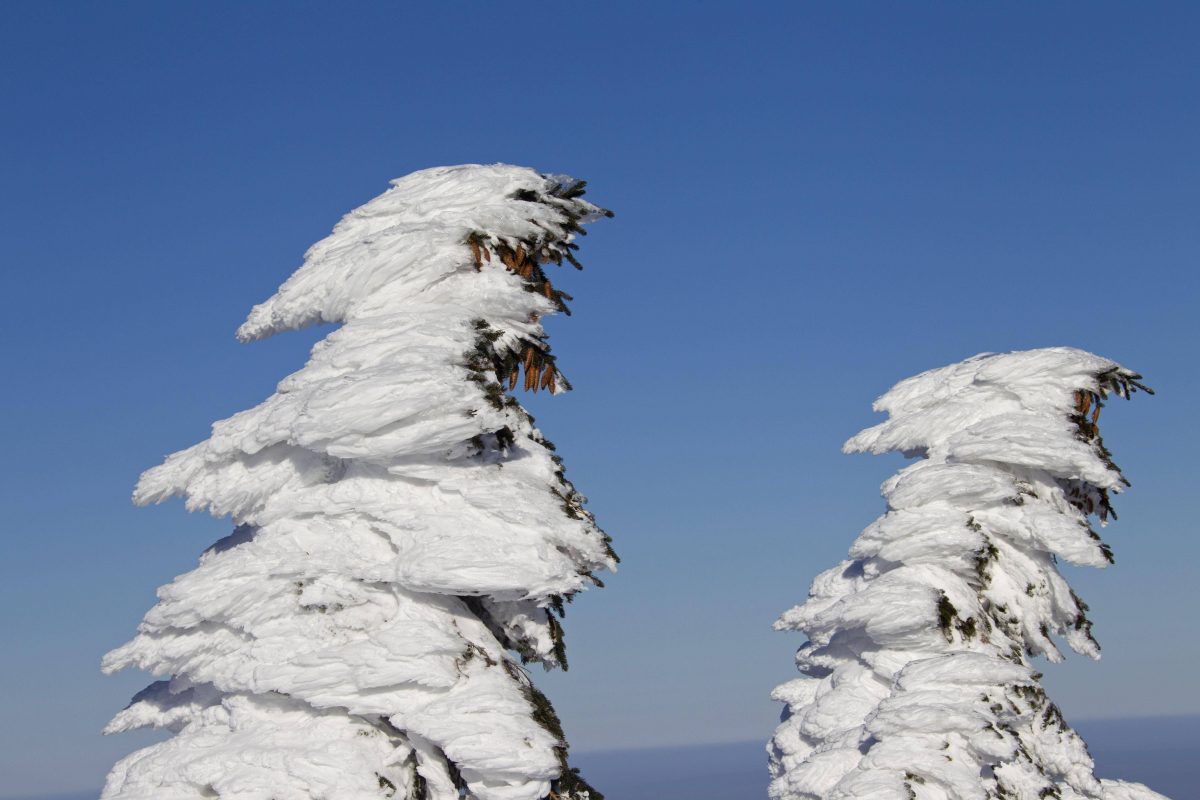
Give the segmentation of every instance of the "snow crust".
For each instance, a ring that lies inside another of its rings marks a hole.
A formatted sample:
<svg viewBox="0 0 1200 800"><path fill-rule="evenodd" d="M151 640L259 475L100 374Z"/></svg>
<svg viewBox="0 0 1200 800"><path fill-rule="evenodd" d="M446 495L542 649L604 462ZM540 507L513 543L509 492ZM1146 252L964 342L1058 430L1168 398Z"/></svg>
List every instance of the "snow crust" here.
<svg viewBox="0 0 1200 800"><path fill-rule="evenodd" d="M796 654L802 676L777 688L772 696L786 707L770 746L772 800L1046 800L1150 800L1162 796L1138 784L1097 780L1086 748L1042 690L1030 658L1063 659L1057 641L1095 659L1100 655L1084 605L1059 573L1056 560L1100 568L1110 564L1110 553L1090 526L1089 511L1107 512L1107 495L1127 485L1089 424L1102 399L1112 391L1128 396L1128 380L1139 377L1113 362L1071 347L984 355L901 381L874 404L890 418L848 440L845 452L901 452L921 459L883 483L887 512L860 533L846 560L815 578L806 602L784 613L775 628L803 632L809 640Z"/></svg>
<svg viewBox="0 0 1200 800"><path fill-rule="evenodd" d="M505 165L429 169L392 182L391 189L346 216L270 299L255 307L237 334L245 342L319 322L340 324L264 403L214 424L210 439L173 455L141 477L133 497L141 505L182 496L188 508L231 517L237 529L204 553L197 568L163 587L132 640L104 656L106 673L133 666L166 678L143 691L105 730L110 733L146 726L169 728L176 737L128 756L113 769L104 788L104 800L256 800L398 798L521 800L545 798L563 775L565 744L549 709L511 653L548 667L564 665L555 608L595 582L595 571L615 569L615 556L530 416L504 392L496 366L530 350L549 352L540 320L561 306L489 253L521 249L555 255L601 210L563 189L570 180ZM553 365L552 391L564 391L566 382Z"/></svg>

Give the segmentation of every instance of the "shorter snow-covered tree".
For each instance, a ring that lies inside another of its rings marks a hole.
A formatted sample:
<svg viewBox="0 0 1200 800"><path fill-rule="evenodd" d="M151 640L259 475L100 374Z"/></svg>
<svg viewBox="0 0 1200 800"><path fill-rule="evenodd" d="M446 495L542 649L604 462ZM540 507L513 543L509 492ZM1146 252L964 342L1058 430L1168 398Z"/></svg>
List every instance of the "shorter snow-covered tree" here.
<svg viewBox="0 0 1200 800"><path fill-rule="evenodd" d="M132 640L104 657L106 672L133 666L161 676L110 723L107 733L148 726L170 729L175 737L132 754L114 767L103 792L104 800L535 800L600 798L568 764L563 730L547 698L535 688L521 662L567 667L561 622L565 602L615 567L616 555L564 473L561 460L510 391L521 381L526 390L566 391L540 321L570 299L547 276L551 264L572 263L582 224L608 213L582 199L583 182L505 165L429 169L395 181L391 189L345 217L272 297L254 308L237 335L246 342L319 322L339 324L264 403L215 424L210 439L175 454L141 477L134 496L141 505L181 495L189 507L233 518L234 532L204 552L198 568L163 587Z"/></svg>
<svg viewBox="0 0 1200 800"><path fill-rule="evenodd" d="M1058 642L1095 659L1099 653L1085 605L1059 573L1057 562L1105 568L1114 557L1089 523L1114 517L1109 496L1128 485L1101 441L1097 425L1100 409L1110 394L1126 398L1142 387L1140 376L1107 359L1067 347L981 356L902 381L874 404L890 418L848 440L845 452L898 452L921 459L883 484L887 512L863 531L842 563L816 577L806 602L785 613L775 627L808 635L796 661L805 676L779 686L773 696L787 705L769 749L773 800L1146 800L1163 797L1140 784L1096 779L1088 750L1041 687L1031 659L1062 660Z"/></svg>

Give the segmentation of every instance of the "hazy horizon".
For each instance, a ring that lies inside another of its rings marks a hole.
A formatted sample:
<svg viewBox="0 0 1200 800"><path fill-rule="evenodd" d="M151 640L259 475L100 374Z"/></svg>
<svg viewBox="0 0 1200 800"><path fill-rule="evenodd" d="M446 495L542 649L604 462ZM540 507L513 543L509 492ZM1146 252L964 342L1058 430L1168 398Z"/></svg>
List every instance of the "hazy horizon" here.
<svg viewBox="0 0 1200 800"><path fill-rule="evenodd" d="M730 796L766 798L767 773L764 741L740 741L700 745L641 748L572 753L572 763L610 800L721 800ZM1182 793L1195 783L1191 767L1200 756L1200 715L1173 716L1079 721L1074 725L1086 741L1094 759L1098 777L1138 781L1175 800L1185 800L1189 795ZM97 800L99 790L37 795L0 795L0 800Z"/></svg>

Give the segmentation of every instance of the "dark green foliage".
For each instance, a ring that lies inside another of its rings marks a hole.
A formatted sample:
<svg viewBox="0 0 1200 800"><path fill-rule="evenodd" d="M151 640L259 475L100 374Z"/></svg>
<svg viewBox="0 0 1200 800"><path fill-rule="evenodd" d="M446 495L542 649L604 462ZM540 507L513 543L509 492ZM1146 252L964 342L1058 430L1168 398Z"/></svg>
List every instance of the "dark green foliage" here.
<svg viewBox="0 0 1200 800"><path fill-rule="evenodd" d="M573 199L585 195L586 180L577 180L569 185L560 185L560 189L555 192L556 196L566 199Z"/></svg>
<svg viewBox="0 0 1200 800"><path fill-rule="evenodd" d="M604 795L593 787L581 776L578 768L568 767L566 760L565 747L560 762L562 766L561 778L555 782L556 786L553 790L561 798L572 798L580 793L587 792L591 800L604 800Z"/></svg>
<svg viewBox="0 0 1200 800"><path fill-rule="evenodd" d="M957 610L945 594L940 592L937 608L939 627L949 641L952 637L952 631L954 623L957 616Z"/></svg>
<svg viewBox="0 0 1200 800"><path fill-rule="evenodd" d="M523 388L528 392L570 390L570 385L559 370L545 335L522 335L520 341L505 339L503 348L497 348L504 334L491 326L485 318L471 321L475 337L473 347L462 356L468 379L479 387L483 403L529 424L480 433L471 439L472 457L502 466L518 449L541 445L555 464L557 485L550 487L566 517L595 526L593 517L584 507L585 499L566 478L561 459L553 454L556 446L533 428L533 419L510 394L524 373ZM571 296L553 286L546 272L547 264L562 265L564 261L581 270L582 266L574 254L579 248L569 237L586 234L582 227L587 207L575 201L585 193L585 181L553 184L539 190L519 190L511 198L518 203L535 203L552 210L552 221L539 214L537 234L519 241L501 239L481 230L470 233L464 243L470 249L477 271L496 262L522 281L524 290L541 295L568 316ZM478 648L468 648L459 663L485 657L490 666L500 666L518 686L530 704L532 718L561 744L556 750L561 767L560 778L554 782L552 794L566 800L585 790L593 800L604 800L567 762L567 748L560 721L545 695L532 685L524 671L506 656L497 661ZM460 597L468 609L484 623L504 648L515 651L523 662L540 658L532 642L514 640L491 615L482 598ZM565 670L567 661L561 618L572 594L551 597L545 616L555 662ZM607 553L616 561L609 537L597 528ZM452 762L448 762L457 785L467 791ZM588 571L580 572L598 586L604 584ZM538 322L537 313L529 321Z"/></svg>
<svg viewBox="0 0 1200 800"><path fill-rule="evenodd" d="M987 641L987 633L995 626L1017 642L1026 639L1019 620L1012 616L1005 607L993 605L982 592L991 581L991 567L1000 558L1000 553L974 517L968 516L967 527L976 532L984 533L985 546L975 555L975 570L984 616L978 620L974 617L959 620L957 610L944 595L938 599L938 625L950 641L952 630L957 630L966 640L981 634ZM1096 376L1095 390L1081 390L1076 393L1076 407L1070 417L1081 440L1093 445L1100 456L1111 469L1118 470L1101 439L1097 422L1104 398L1111 394L1128 398L1135 390L1151 391L1137 380L1141 377L1113 370ZM1111 507L1107 492L1079 481L1063 481L1063 487L1070 502L1086 514L1097 513L1103 521L1109 515L1116 516ZM1067 727L1061 715L1039 690L1026 698L1035 709L1040 709L1043 724ZM1082 632L1098 648L1092 634L1092 622L1087 618L1088 605L1072 591L1076 612L1071 624L1074 630ZM1037 497L1035 489L1026 481L1018 481L1012 502L1020 506L1030 497ZM1025 653L1015 645L1009 657L1016 663L1025 664L1024 654L1033 655L1032 642L1025 641ZM1089 526L1086 533L1098 543L1105 558L1111 563L1113 559L1112 551ZM1038 628L1041 635L1048 641L1054 632L1045 623ZM1035 597L1039 588L1030 583L1025 586L1025 594ZM1002 788L999 796L1005 796Z"/></svg>
<svg viewBox="0 0 1200 800"><path fill-rule="evenodd" d="M980 589L987 587L992 579L988 567L999 558L999 551L991 540L985 536L985 545L975 555L975 571L979 584ZM981 525L977 530L982 530Z"/></svg>
<svg viewBox="0 0 1200 800"><path fill-rule="evenodd" d="M376 774L378 781L379 788L385 792L384 797L392 797L395 795L397 787L392 781L382 775Z"/></svg>
<svg viewBox="0 0 1200 800"><path fill-rule="evenodd" d="M579 770L570 767L568 760L568 750L560 720L546 696L520 675L523 692L533 708L533 718L562 744L556 750L560 766L560 777L554 784L553 792L561 798L570 798L576 793L586 791L590 793L592 800L603 800L603 795L596 790L579 774ZM516 668L512 666L511 676L516 674Z"/></svg>
<svg viewBox="0 0 1200 800"><path fill-rule="evenodd" d="M1053 726L1065 730L1069 729L1061 712L1055 704L1048 702L1047 703L1042 716L1042 722L1044 726L1049 727Z"/></svg>
<svg viewBox="0 0 1200 800"><path fill-rule="evenodd" d="M411 795L411 800L427 800L428 796L428 787L425 778L418 772L414 763L411 777L413 789Z"/></svg>
<svg viewBox="0 0 1200 800"><path fill-rule="evenodd" d="M1117 368L1096 375L1098 384L1106 393L1112 393L1129 400L1133 393L1140 390L1150 395L1155 395L1154 391L1147 386L1141 383L1142 375Z"/></svg>
<svg viewBox="0 0 1200 800"><path fill-rule="evenodd" d="M409 776L411 788L411 792L406 800L428 800L428 786L426 780L420 773L418 767L418 760L415 750L409 756L406 764L409 770Z"/></svg>
<svg viewBox="0 0 1200 800"><path fill-rule="evenodd" d="M1120 475L1120 470L1113 460L1101 437L1098 425L1098 418L1105 400L1111 393L1129 400L1134 392L1141 390L1153 396L1153 390L1141 383L1141 375L1114 368L1097 375L1095 389L1079 389L1075 394L1076 406L1069 418L1075 426L1077 438L1092 445L1098 455L1107 466ZM1078 481L1063 482L1070 501L1085 514L1097 514L1103 523L1110 516L1115 520L1117 516L1111 505L1108 490ZM1111 551L1105 546L1104 553L1112 561ZM1130 483L1122 474L1121 480L1127 487Z"/></svg>
<svg viewBox="0 0 1200 800"><path fill-rule="evenodd" d="M568 664L565 649L565 643L563 629L557 619L552 615L547 616L548 625L553 644L553 653L558 664L565 672L568 668Z"/></svg>
<svg viewBox="0 0 1200 800"><path fill-rule="evenodd" d="M1072 589L1071 591L1071 597L1077 609L1077 613L1073 622L1073 626L1076 631L1081 631L1085 634L1089 641L1099 649L1099 644L1094 637L1092 633L1093 623L1086 615L1089 608L1088 604L1081 599Z"/></svg>
<svg viewBox="0 0 1200 800"><path fill-rule="evenodd" d="M602 532L603 542L606 554L616 562L620 564L620 558L611 546L612 540L610 536Z"/></svg>
<svg viewBox="0 0 1200 800"><path fill-rule="evenodd" d="M522 692L530 703L533 709L532 717L538 724L546 730L560 742L565 741L565 737L560 720L546 696L521 675Z"/></svg>

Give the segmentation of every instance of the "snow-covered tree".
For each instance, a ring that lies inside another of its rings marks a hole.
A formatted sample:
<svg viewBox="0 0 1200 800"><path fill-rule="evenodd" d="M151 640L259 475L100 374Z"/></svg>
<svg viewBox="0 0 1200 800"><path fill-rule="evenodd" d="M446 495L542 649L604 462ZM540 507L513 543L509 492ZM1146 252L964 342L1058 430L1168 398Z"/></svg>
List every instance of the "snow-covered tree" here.
<svg viewBox="0 0 1200 800"><path fill-rule="evenodd" d="M516 387L560 393L569 388L547 344L541 318L566 309L566 296L546 277L548 264L574 264L580 225L609 213L581 199L584 183L509 165L434 168L394 181L390 190L347 215L270 299L253 309L237 336L247 342L316 323L339 324L263 404L214 424L211 437L143 474L133 496L142 505L181 495L189 508L231 517L237 528L202 554L198 568L163 587L133 640L104 657L105 672L136 666L164 678L137 695L105 732L153 726L176 734L117 763L106 782L104 800L363 800L388 797L409 800L600 798L567 763L564 734L549 702L532 684L521 662L566 668L561 622L565 602L615 568L616 556L532 418L508 392Z"/></svg>
<svg viewBox="0 0 1200 800"><path fill-rule="evenodd" d="M1109 496L1128 485L1101 441L1096 421L1105 398L1141 390L1140 376L1113 362L1076 349L1052 348L999 355L982 355L902 381L874 404L890 418L848 440L845 452L899 452L919 459L882 485L888 511L860 534L845 561L815 578L807 602L785 613L775 627L808 635L796 661L806 676L778 686L773 697L787 705L769 748L773 800L1100 800L1146 800L1162 796L1138 784L1097 779L1086 747L1042 689L1030 659L1062 660L1056 638L1083 655L1099 657L1086 606L1058 572L1057 561L1105 568L1113 555L1088 523L1095 516L1102 526L1112 514Z"/></svg>

